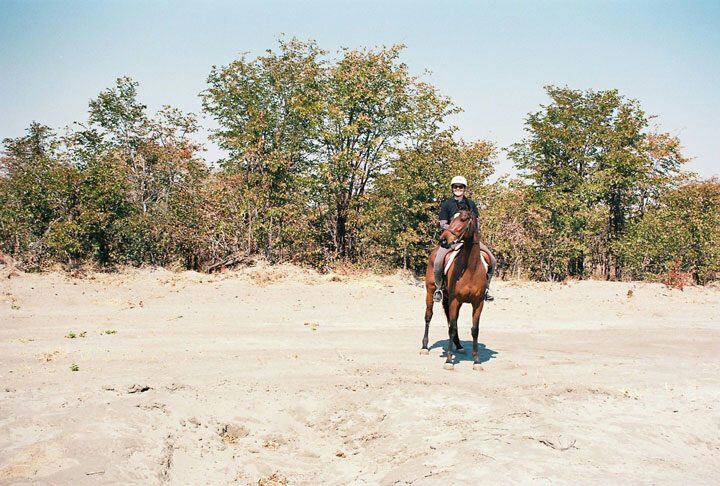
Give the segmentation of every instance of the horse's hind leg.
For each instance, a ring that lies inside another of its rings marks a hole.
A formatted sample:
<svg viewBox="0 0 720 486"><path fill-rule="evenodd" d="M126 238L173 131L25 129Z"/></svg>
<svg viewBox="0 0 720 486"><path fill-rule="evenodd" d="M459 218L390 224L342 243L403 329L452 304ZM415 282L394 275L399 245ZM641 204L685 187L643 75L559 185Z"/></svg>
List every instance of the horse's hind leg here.
<svg viewBox="0 0 720 486"><path fill-rule="evenodd" d="M456 329L454 340L455 348L457 353L465 353L465 349L462 346L459 338L459 334Z"/></svg>
<svg viewBox="0 0 720 486"><path fill-rule="evenodd" d="M473 368L475 370L482 370L481 362L479 361L478 354L478 345L479 325L479 321L483 308L484 302L482 299L478 304L473 306L472 325L472 330L471 328L473 343L472 349L473 363L474 361Z"/></svg>
<svg viewBox="0 0 720 486"><path fill-rule="evenodd" d="M424 336L422 342L421 354L429 354L428 345L428 341L429 327L433 314L433 306L432 293L428 290L426 293L426 300L425 323L425 327Z"/></svg>
<svg viewBox="0 0 720 486"><path fill-rule="evenodd" d="M443 308L448 324L448 326L450 321L449 308L449 300L447 295L444 295L443 298L442 305L443 303Z"/></svg>

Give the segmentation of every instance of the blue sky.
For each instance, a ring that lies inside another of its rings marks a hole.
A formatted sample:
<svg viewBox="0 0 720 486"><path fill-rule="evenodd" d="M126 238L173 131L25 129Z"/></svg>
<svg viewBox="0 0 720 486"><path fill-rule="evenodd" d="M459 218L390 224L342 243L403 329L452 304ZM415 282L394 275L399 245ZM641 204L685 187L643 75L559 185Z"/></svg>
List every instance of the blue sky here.
<svg viewBox="0 0 720 486"><path fill-rule="evenodd" d="M212 65L225 65L245 51L253 56L275 46L279 34L314 40L327 49L404 43L408 46L402 58L416 74L431 70L426 78L465 110L453 119L465 139L488 139L503 147L522 139L525 115L547 101L542 86L553 83L579 89L619 89L624 96L638 99L659 129L679 136L693 161L686 167L706 177L720 174L720 136L718 129L720 69L720 1L504 1L500 2L420 1L251 1L82 1L0 0L0 138L20 136L33 119L57 128L86 118L88 100L112 85L117 76L128 75L140 82L140 98L153 111L165 103L200 114L199 94ZM221 153L208 143L207 160L217 159ZM501 157L498 173L511 172L511 164Z"/></svg>

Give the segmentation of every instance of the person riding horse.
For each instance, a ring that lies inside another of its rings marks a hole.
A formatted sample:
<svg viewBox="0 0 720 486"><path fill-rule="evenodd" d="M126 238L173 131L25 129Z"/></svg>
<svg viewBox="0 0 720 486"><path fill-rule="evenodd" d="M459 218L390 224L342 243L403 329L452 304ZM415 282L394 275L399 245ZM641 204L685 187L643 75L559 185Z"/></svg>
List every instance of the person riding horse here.
<svg viewBox="0 0 720 486"><path fill-rule="evenodd" d="M465 192L467 188L467 180L462 176L454 176L451 181L451 187L454 197L443 202L440 208L439 217L439 225L442 230L446 230L452 218L462 210L472 211L476 217L480 217L476 204L472 200L465 197ZM441 302L443 296L442 287L443 289L444 265L445 256L454 249L446 247L442 243L437 252L433 266L436 289L433 296L433 302ZM490 281L494 273L497 263L496 258L486 245L478 241L480 249L488 254L491 260L487 273L487 281L484 299L488 301L495 300L489 291Z"/></svg>

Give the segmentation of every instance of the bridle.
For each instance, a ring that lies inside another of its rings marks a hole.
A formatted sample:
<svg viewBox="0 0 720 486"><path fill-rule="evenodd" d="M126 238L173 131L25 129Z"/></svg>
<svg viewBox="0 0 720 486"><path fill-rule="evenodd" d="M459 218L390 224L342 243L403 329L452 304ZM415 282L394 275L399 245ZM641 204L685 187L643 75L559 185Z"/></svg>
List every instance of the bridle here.
<svg viewBox="0 0 720 486"><path fill-rule="evenodd" d="M463 230L459 232L454 231L448 227L446 230L452 234L457 240L452 244L457 244L464 241L467 233L472 234L468 231L473 227L475 219L475 215L470 211L470 217L468 220L468 222Z"/></svg>

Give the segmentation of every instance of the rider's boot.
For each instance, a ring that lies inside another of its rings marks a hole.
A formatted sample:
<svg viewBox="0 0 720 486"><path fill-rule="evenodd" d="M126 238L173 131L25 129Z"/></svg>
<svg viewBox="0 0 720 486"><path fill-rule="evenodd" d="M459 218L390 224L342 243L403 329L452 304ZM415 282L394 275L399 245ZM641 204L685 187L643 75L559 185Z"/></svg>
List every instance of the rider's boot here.
<svg viewBox="0 0 720 486"><path fill-rule="evenodd" d="M487 278L485 290L484 300L487 301L494 301L494 297L490 292L490 283L492 279L494 272L494 268L492 267L488 270L487 274Z"/></svg>
<svg viewBox="0 0 720 486"><path fill-rule="evenodd" d="M442 302L443 297L443 293L441 288L437 288L434 293L433 296L433 302Z"/></svg>
<svg viewBox="0 0 720 486"><path fill-rule="evenodd" d="M442 291L444 280L444 270L443 266L444 260L444 256L447 252L447 249L440 248L437 254L433 267L434 274L434 278L436 289L433 295L433 302L442 302L443 298L443 289Z"/></svg>

